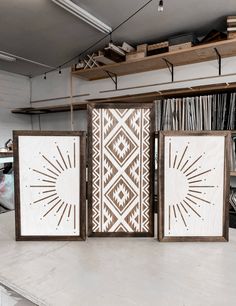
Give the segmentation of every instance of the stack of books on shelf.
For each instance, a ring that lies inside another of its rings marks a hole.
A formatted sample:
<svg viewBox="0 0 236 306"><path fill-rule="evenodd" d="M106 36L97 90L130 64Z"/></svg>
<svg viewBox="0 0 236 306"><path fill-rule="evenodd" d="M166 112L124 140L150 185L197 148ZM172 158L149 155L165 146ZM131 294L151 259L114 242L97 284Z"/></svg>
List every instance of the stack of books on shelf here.
<svg viewBox="0 0 236 306"><path fill-rule="evenodd" d="M236 16L228 16L227 19L227 27L228 39L232 39L236 38Z"/></svg>

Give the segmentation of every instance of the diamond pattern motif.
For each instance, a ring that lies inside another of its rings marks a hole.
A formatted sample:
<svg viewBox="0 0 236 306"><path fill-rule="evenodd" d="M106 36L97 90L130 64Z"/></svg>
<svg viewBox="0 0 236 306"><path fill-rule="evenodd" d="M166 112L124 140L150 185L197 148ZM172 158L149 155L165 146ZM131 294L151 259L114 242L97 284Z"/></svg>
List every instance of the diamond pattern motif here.
<svg viewBox="0 0 236 306"><path fill-rule="evenodd" d="M115 184L111 186L110 191L109 189L106 195L110 201L116 205L115 207L117 208L120 213L124 213L123 212L130 204L135 197L136 196L137 196L131 188L125 181L122 177L120 177Z"/></svg>
<svg viewBox="0 0 236 306"><path fill-rule="evenodd" d="M123 165L125 161L129 158L137 147L136 145L131 138L125 131L122 127L118 132L110 141L106 147L109 151L114 157L117 160L118 164Z"/></svg>

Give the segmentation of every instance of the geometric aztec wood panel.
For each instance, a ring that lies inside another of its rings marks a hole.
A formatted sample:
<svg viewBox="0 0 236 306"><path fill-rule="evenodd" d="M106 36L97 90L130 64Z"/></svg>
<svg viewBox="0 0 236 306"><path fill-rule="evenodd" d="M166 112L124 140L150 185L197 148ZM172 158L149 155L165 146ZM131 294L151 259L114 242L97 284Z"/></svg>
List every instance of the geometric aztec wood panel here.
<svg viewBox="0 0 236 306"><path fill-rule="evenodd" d="M161 134L160 153L161 188L160 189L160 226L159 239L164 240L223 240L227 239L226 219L226 210L228 198L228 189L226 181L227 175L226 154L226 145L228 133L223 132L198 134L189 132L183 133L166 132Z"/></svg>
<svg viewBox="0 0 236 306"><path fill-rule="evenodd" d="M90 205L90 220L89 224L90 230L90 235L105 236L109 235L116 236L149 236L153 235L151 183L152 185L151 166L152 143L151 132L151 110L152 104L144 107L141 105L134 107L130 107L126 105L122 107L114 107L90 108L90 117L91 123L89 128L90 132L90 154L92 158L90 172L91 186Z"/></svg>
<svg viewBox="0 0 236 306"><path fill-rule="evenodd" d="M16 240L38 240L42 239L59 240L74 240L85 239L85 169L85 132L41 132L23 131L14 133L15 173L16 205Z"/></svg>

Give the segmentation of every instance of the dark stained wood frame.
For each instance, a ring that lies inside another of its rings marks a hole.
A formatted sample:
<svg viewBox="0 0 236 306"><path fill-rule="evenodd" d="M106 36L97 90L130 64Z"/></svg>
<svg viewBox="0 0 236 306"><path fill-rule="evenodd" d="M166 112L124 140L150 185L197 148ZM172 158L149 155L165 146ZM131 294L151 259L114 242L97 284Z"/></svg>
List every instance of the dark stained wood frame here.
<svg viewBox="0 0 236 306"><path fill-rule="evenodd" d="M86 132L82 131L75 132L65 131L13 131L14 160L15 194L15 224L16 240L19 241L65 241L82 240L86 240ZM21 136L35 136L33 137L42 136L51 136L80 137L80 236L52 236L54 235L46 236L48 235L39 236L21 235L21 216L20 211L21 207L20 198L20 176L19 153L19 148L18 137Z"/></svg>
<svg viewBox="0 0 236 306"><path fill-rule="evenodd" d="M154 209L153 205L154 201L154 164L154 122L155 118L154 113L154 103L94 103L87 106L88 113L88 236L91 237L154 237ZM122 109L129 108L127 109L135 108L133 109L142 108L149 108L151 111L150 132L150 145L151 143L150 152L150 200L150 231L145 233L143 232L135 232L131 233L117 232L92 232L92 187L93 183L92 178L92 174L93 170L92 165L92 113L93 109L102 109L118 109L116 108Z"/></svg>
<svg viewBox="0 0 236 306"><path fill-rule="evenodd" d="M169 242L173 241L188 242L198 241L199 242L209 242L228 241L229 215L229 200L229 178L230 174L229 169L229 156L231 139L231 135L230 131L167 131L160 131L159 134L159 191L158 224L158 240L160 241ZM223 208L223 221L222 236L179 236L168 237L164 235L164 176L164 162L165 158L164 153L164 145L166 135L167 137L174 136L225 136L225 145L224 168L224 178L223 197L224 201Z"/></svg>

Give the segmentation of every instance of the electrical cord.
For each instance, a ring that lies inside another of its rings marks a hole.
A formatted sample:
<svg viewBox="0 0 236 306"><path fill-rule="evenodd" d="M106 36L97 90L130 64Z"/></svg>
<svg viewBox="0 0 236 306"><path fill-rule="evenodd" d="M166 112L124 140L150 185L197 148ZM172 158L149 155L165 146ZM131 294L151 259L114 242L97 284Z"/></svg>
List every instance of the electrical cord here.
<svg viewBox="0 0 236 306"><path fill-rule="evenodd" d="M46 73L49 73L53 71L59 70L64 66L78 58L79 58L86 53L91 49L97 45L108 37L112 37L111 36L115 31L121 27L136 15L141 11L154 0L150 0L143 5L137 10L122 22L113 29L112 31L101 38L77 55L63 63L54 69L49 70L43 74L46 75ZM46 80L45 76L44 77Z"/></svg>

